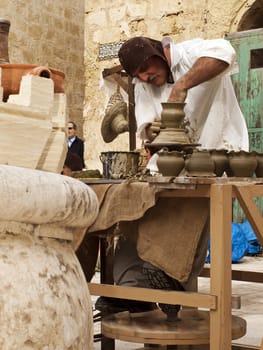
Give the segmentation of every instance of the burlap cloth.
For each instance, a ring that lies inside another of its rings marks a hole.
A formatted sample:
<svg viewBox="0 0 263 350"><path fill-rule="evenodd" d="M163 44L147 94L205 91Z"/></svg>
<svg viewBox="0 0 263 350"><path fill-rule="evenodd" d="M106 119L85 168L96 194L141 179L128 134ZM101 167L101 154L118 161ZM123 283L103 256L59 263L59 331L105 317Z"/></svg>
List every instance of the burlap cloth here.
<svg viewBox="0 0 263 350"><path fill-rule="evenodd" d="M99 199L100 207L99 213L95 222L89 229L88 232L94 232L104 230L119 222L127 222L127 226L121 225L127 235L130 232L137 236L134 230L135 226L138 234L137 241L137 248L140 258L151 263L163 270L169 275L182 282L187 281L192 270L195 256L202 232L207 221L209 210L209 202L207 198L159 198L158 193L160 191L146 183L140 182L125 182L121 184L94 185L92 188L96 193ZM131 224L136 221L135 225Z"/></svg>
<svg viewBox="0 0 263 350"><path fill-rule="evenodd" d="M139 256L143 259L164 270L167 274L181 282L187 282L192 270L195 257L198 264L203 263L201 260L199 263L199 252L197 252L198 244L207 221L209 212L208 199L204 198L160 198L154 207L146 213L138 226L138 235L137 248ZM199 247L200 251L206 251L206 247Z"/></svg>
<svg viewBox="0 0 263 350"><path fill-rule="evenodd" d="M98 196L99 202L99 213L93 225L89 228L88 232L93 232L108 229L113 225L121 221L130 221L135 220L143 216L146 211L156 203L156 196L157 190L151 187L147 183L139 182L131 182L127 181L120 184L107 184L93 185L92 188Z"/></svg>

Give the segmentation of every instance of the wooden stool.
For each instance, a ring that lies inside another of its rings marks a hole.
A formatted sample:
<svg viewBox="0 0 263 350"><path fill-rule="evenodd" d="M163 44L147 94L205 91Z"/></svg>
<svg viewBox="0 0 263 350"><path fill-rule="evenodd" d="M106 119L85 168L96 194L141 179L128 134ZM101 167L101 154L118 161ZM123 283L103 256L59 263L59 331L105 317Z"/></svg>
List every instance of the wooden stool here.
<svg viewBox="0 0 263 350"><path fill-rule="evenodd" d="M108 316L102 319L101 329L103 335L109 338L117 339L130 342L148 344L171 345L184 345L205 344L209 344L209 311L201 311L194 309L182 309L179 314L179 320L174 322L167 322L165 314L160 310L156 310L142 313L132 314L128 312L123 312ZM232 316L232 339L236 339L245 335L246 331L246 321L240 317Z"/></svg>

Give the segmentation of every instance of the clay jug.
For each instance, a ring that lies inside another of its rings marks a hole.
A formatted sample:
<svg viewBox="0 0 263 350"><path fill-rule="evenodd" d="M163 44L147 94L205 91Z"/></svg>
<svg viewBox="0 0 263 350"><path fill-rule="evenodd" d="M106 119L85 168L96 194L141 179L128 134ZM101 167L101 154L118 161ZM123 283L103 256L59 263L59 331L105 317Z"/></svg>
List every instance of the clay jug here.
<svg viewBox="0 0 263 350"><path fill-rule="evenodd" d="M166 147L161 149L158 153L157 166L160 173L164 176L178 176L183 168L185 163L184 160L184 156L183 152L175 151L169 151Z"/></svg>
<svg viewBox="0 0 263 350"><path fill-rule="evenodd" d="M214 172L215 166L209 151L207 150L195 149L192 154L189 154L185 165L186 173L189 176L216 176Z"/></svg>
<svg viewBox="0 0 263 350"><path fill-rule="evenodd" d="M262 177L263 179L263 153L261 153L257 152L256 156L257 160L257 166L255 170L255 173L257 177Z"/></svg>
<svg viewBox="0 0 263 350"><path fill-rule="evenodd" d="M257 167L257 160L256 153L255 151L249 152L247 152L242 150L236 152L234 151L230 152L228 158L229 156L229 165L230 169L235 177L252 177Z"/></svg>
<svg viewBox="0 0 263 350"><path fill-rule="evenodd" d="M227 150L223 149L211 149L210 152L211 157L214 162L215 167L214 171L217 177L221 177L226 169L227 169L228 161Z"/></svg>
<svg viewBox="0 0 263 350"><path fill-rule="evenodd" d="M43 66L37 66L33 68L30 72L30 74L38 76L47 78L51 78L52 72L51 74L51 70L47 67Z"/></svg>
<svg viewBox="0 0 263 350"><path fill-rule="evenodd" d="M10 21L6 19L2 19L1 17L0 22L0 64L3 63L7 63L9 62L8 43L8 38L10 25Z"/></svg>

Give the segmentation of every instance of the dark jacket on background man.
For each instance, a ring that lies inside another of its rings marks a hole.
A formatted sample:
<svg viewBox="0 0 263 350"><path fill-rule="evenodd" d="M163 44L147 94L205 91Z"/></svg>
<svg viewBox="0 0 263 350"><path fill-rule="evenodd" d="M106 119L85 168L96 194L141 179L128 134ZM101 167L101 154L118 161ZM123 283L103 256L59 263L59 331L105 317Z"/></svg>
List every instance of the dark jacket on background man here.
<svg viewBox="0 0 263 350"><path fill-rule="evenodd" d="M84 142L79 137L75 136L75 138L70 147L69 148L71 152L77 154L80 158L82 162L82 167L85 168L84 155Z"/></svg>

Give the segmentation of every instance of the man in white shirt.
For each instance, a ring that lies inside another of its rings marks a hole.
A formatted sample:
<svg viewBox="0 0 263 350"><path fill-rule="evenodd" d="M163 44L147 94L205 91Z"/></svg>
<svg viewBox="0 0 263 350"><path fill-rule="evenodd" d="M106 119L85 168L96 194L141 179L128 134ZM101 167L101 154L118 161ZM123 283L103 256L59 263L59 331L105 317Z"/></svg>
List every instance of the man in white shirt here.
<svg viewBox="0 0 263 350"><path fill-rule="evenodd" d="M229 42L223 39L208 40L200 39L195 39L176 44L174 44L171 38L166 37L159 41L143 37L135 37L124 43L119 52L120 63L129 75L134 77L135 91L135 113L137 124L137 131L140 137L144 140L152 141L151 123L160 119L162 107L160 102L185 102L185 117L189 124L189 135L192 142L201 144L203 148L224 148L230 150L248 150L248 133L245 121L238 104L232 84L230 74L235 64L235 51Z"/></svg>
<svg viewBox="0 0 263 350"><path fill-rule="evenodd" d="M137 132L142 140L152 143L154 136L151 127L152 123L160 120L162 108L161 102L185 102L185 118L188 125L190 141L194 143L199 143L204 148L212 148L232 150L248 150L249 146L247 127L235 95L230 76L235 63L235 51L229 42L223 39L207 40L195 39L176 44L173 43L172 39L167 37L160 41L144 37L134 37L123 44L119 51L119 61L129 76L134 77L135 91L135 113L137 124ZM116 284L123 285L160 288L167 289L187 289L187 283L182 285L177 281L168 276L164 272L139 258L135 244L125 237L121 237L116 250L114 269L114 280ZM207 224L203 231L190 278L198 276L205 261L209 231ZM114 311L113 301L103 298L98 301L97 309L105 310L109 301ZM160 305L161 309L169 315L177 312L179 308ZM145 310L152 307L150 303L143 306ZM132 311L126 303L127 310Z"/></svg>

